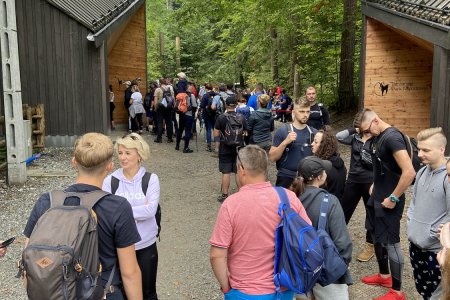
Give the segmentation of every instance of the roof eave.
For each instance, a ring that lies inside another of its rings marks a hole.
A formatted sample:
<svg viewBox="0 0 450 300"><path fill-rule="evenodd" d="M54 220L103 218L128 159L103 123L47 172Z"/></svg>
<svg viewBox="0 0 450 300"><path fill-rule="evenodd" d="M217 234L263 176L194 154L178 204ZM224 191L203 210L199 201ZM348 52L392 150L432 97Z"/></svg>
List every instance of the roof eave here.
<svg viewBox="0 0 450 300"><path fill-rule="evenodd" d="M450 49L450 39L449 37L450 27L445 25L433 22L390 9L382 5L362 0L362 11L364 15L375 19L398 29L409 33L434 44L434 45L438 45L446 49ZM392 17L385 17L390 15Z"/></svg>
<svg viewBox="0 0 450 300"><path fill-rule="evenodd" d="M141 6L146 0L136 0L131 4L126 9L113 19L113 20L98 31L94 33L89 33L86 38L90 41L94 43L95 47L100 47L105 40L115 31L131 17Z"/></svg>

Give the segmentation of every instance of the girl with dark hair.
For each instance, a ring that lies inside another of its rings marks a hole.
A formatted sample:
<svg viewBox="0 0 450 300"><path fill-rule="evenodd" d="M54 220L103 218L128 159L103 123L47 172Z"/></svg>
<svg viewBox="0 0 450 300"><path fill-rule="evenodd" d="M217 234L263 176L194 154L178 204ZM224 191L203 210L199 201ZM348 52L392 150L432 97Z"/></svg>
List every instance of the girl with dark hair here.
<svg viewBox="0 0 450 300"><path fill-rule="evenodd" d="M330 126L324 126L324 128L318 131L315 135L312 144L312 151L315 156L323 160L329 160L332 165L331 171L327 171L327 179L323 188L340 199L343 195L347 171L344 162L338 152L337 140Z"/></svg>
<svg viewBox="0 0 450 300"><path fill-rule="evenodd" d="M352 244L341 206L337 198L321 187L327 181L327 175L333 167L330 161L323 160L314 156L309 156L300 161L298 168L298 176L293 183L291 189L298 196L308 215L314 228L318 229L319 220L321 213L321 206L325 196L329 193L328 202L327 223L326 230L331 239L334 243L340 255L347 265L350 263L352 255ZM314 299L319 300L331 299L338 300L349 300L348 285L353 283L349 270L348 271L335 282L326 286L321 286L318 282L314 287L311 293L314 295ZM296 299L304 299L303 295L299 295Z"/></svg>

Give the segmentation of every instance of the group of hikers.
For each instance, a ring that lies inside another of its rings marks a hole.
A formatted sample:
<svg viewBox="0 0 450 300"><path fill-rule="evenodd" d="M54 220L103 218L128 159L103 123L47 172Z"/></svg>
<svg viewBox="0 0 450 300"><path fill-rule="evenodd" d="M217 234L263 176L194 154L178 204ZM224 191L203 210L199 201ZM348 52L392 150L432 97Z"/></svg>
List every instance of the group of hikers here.
<svg viewBox="0 0 450 300"><path fill-rule="evenodd" d="M376 112L367 108L357 113L351 127L335 134L330 126L329 112L318 102L315 87L307 87L304 95L292 100L290 110L272 111L277 105L272 96L284 102L282 90L265 93L261 83L247 99L228 84L219 85L217 93L209 82L199 89L187 81L184 73L180 73L176 91L164 78L145 101L144 113L139 106L132 109L134 116L153 112L155 143L160 143L165 130L168 142L173 142L175 132L175 149L179 151L184 134L183 153L192 153L189 143L197 129L195 120L200 117L206 129L207 150L218 156L219 171L222 175L221 193L218 199L221 205L209 243L212 270L226 299L349 299L349 287L353 282L349 267L352 256L352 244L348 224L361 198L365 207L366 246L356 259L364 263L376 256L379 272L362 277L362 283L390 288L387 293L376 298L381 300L406 299L402 286L404 259L400 243L400 223L405 205L405 191L412 184L413 194L407 213L407 228L410 256L416 288L424 299L450 299L450 199L449 186L450 162L444 157L447 141L442 128L429 128L418 133L417 142L382 120ZM160 191L159 177L142 166L151 154L143 132L143 123L135 119L131 132L113 143L109 137L99 133L86 133L74 143L72 165L77 172L76 182L62 191L53 191L42 194L32 210L24 231L26 242L19 266L30 299L76 299L99 299L95 295L109 299L158 299L156 288L158 261L157 240L161 228ZM288 238L288 230L281 231L295 217L303 222L293 227L295 232L320 235L320 244L303 242L298 246L280 241ZM350 166L348 172L338 150L338 142L351 146ZM276 163L277 172L275 186L268 179L269 161ZM296 255L304 258L293 262L293 270L282 266ZM317 269L307 270L318 259L311 250L315 246L320 257ZM237 192L230 194L231 174L235 174ZM112 160L115 151L121 167L113 172ZM172 129L174 111L177 115L178 128ZM333 254L322 246L325 237ZM275 131L274 119L284 121ZM130 83L134 94L140 88ZM0 247L0 257L7 249Z"/></svg>

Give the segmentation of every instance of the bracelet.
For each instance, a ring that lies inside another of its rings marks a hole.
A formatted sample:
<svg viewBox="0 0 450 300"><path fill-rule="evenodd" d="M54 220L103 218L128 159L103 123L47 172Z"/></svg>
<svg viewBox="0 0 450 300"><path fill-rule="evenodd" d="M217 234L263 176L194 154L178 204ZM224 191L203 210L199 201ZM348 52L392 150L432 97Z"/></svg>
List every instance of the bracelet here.
<svg viewBox="0 0 450 300"><path fill-rule="evenodd" d="M224 295L225 294L228 293L231 289L231 287L226 288L228 289L223 289L222 286L220 289Z"/></svg>
<svg viewBox="0 0 450 300"><path fill-rule="evenodd" d="M392 194L387 198L389 198L391 202L397 203L401 200L399 198Z"/></svg>

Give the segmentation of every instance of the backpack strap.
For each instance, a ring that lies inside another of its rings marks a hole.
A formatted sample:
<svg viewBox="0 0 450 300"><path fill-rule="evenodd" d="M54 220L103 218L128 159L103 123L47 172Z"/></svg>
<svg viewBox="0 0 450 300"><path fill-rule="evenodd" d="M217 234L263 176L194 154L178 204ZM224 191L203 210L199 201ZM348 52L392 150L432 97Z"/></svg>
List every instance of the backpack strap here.
<svg viewBox="0 0 450 300"><path fill-rule="evenodd" d="M80 205L86 207L90 209L101 199L110 193L100 190L95 190L90 192L82 193L70 192L66 192L59 190L54 190L49 193L50 197L50 208L58 207L59 206L63 206L66 198L71 197L76 197L80 199Z"/></svg>
<svg viewBox="0 0 450 300"><path fill-rule="evenodd" d="M142 179L142 191L144 195L145 196L147 192L149 183L152 173L148 172L145 172L145 173Z"/></svg>
<svg viewBox="0 0 450 300"><path fill-rule="evenodd" d="M108 293L112 283L112 279L113 280L116 268L116 264L115 263L108 278L108 280L104 290L104 295L105 297L107 293ZM105 298L106 300L106 297Z"/></svg>
<svg viewBox="0 0 450 300"><path fill-rule="evenodd" d="M279 186L276 186L274 187L279 197L280 203L278 209L278 215L281 217L283 215L283 211L286 211L289 207L290 209L290 203L287 196L286 192L284 188Z"/></svg>
<svg viewBox="0 0 450 300"><path fill-rule="evenodd" d="M320 211L320 213L318 225L318 229L322 229L326 231L327 219L327 215L329 211L329 193L327 192L325 192L322 201Z"/></svg>
<svg viewBox="0 0 450 300"><path fill-rule="evenodd" d="M120 182L118 178L114 176L111 176L111 192L112 194L116 194L116 192L119 186L119 182Z"/></svg>

